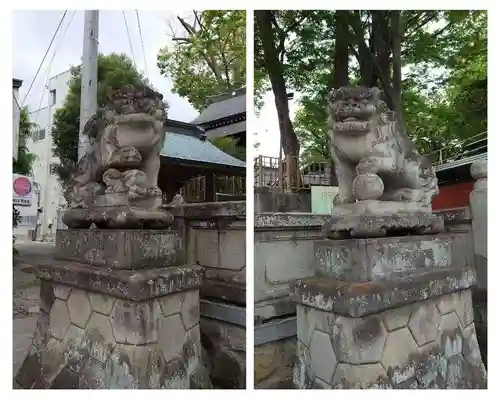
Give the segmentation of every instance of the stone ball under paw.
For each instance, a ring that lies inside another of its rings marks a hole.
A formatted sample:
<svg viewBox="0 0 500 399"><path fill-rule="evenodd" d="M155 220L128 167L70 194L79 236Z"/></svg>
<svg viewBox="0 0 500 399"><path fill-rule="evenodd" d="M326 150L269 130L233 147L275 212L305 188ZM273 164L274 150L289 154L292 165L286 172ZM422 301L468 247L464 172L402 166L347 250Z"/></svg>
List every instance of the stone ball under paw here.
<svg viewBox="0 0 500 399"><path fill-rule="evenodd" d="M353 193L357 200L375 200L379 198L383 195L384 189L384 185L382 179L378 175L374 174L363 174L355 177L353 183Z"/></svg>

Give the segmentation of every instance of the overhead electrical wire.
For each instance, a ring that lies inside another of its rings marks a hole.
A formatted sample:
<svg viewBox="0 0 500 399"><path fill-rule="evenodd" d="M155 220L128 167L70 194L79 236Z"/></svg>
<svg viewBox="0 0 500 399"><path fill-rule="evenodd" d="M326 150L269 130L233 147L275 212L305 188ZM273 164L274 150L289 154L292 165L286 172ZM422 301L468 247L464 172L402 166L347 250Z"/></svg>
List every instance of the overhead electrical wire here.
<svg viewBox="0 0 500 399"><path fill-rule="evenodd" d="M21 107L18 101L14 92L13 90L12 95L13 93L13 97L15 101L15 103L16 103L19 110L21 110Z"/></svg>
<svg viewBox="0 0 500 399"><path fill-rule="evenodd" d="M33 79L23 100L21 103L21 107L23 106L29 94L38 75L51 47L58 32L61 26L66 15L68 10L65 10L62 17L52 38L47 49L43 58Z"/></svg>
<svg viewBox="0 0 500 399"><path fill-rule="evenodd" d="M137 8L135 11L136 13L137 20L139 31L142 49L144 61L144 64L146 75L149 81L149 76L148 72L146 59L144 47L143 37L142 32L139 15Z"/></svg>
<svg viewBox="0 0 500 399"><path fill-rule="evenodd" d="M38 108L37 113L34 120L34 123L36 123L40 112L45 95L45 89L48 89L48 85L50 78L50 74L51 66L60 47L71 24L76 13L76 9L71 16L68 24L62 34L61 38L57 44L55 48L54 52L47 68L46 74L46 78L44 87Z"/></svg>
<svg viewBox="0 0 500 399"><path fill-rule="evenodd" d="M123 18L125 23L126 31L128 38L129 43L133 61L134 63L134 67L137 68L137 64L135 58L135 56L132 44L131 38L127 21L126 17L125 12L126 11L122 10Z"/></svg>

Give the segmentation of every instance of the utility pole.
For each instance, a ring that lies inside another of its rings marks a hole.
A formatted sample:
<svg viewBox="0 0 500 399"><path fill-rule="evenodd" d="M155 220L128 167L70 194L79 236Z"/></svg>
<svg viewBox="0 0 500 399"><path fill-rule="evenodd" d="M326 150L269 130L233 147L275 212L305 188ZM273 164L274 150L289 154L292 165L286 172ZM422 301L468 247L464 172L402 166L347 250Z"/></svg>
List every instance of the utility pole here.
<svg viewBox="0 0 500 399"><path fill-rule="evenodd" d="M84 31L82 67L81 92L80 124L79 133L78 162L88 152L88 137L83 135L84 126L87 122L97 111L97 69L98 47L98 36L99 14L99 10L85 10Z"/></svg>

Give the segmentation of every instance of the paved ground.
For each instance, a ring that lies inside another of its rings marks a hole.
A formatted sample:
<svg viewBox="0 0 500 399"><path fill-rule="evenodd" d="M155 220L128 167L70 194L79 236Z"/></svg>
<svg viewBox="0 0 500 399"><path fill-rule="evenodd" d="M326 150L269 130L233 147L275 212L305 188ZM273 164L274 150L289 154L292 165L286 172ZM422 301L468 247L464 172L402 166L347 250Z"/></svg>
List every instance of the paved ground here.
<svg viewBox="0 0 500 399"><path fill-rule="evenodd" d="M22 363L31 344L32 336L34 332L39 311L38 303L39 297L39 285L34 273L35 269L36 261L45 258L51 257L54 251L54 245L49 243L26 242L16 244L19 254L13 266L13 367L15 375Z"/></svg>

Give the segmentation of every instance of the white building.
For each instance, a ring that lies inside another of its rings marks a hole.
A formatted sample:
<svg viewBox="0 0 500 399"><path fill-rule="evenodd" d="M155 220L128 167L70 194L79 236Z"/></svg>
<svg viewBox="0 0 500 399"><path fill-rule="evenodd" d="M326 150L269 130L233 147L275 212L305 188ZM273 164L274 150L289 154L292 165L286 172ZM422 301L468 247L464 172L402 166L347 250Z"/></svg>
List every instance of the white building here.
<svg viewBox="0 0 500 399"><path fill-rule="evenodd" d="M36 154L37 158L33 165L33 178L36 188L39 188L39 198L34 193L32 207L20 208L22 219L21 225L15 232L16 236L22 237L29 234L29 230L35 230L37 222L37 201L43 211L38 217L37 239L50 240L54 238L58 223L58 210L66 202L62 194L62 190L57 178L54 168L59 162L58 158L53 155L53 143L51 134L53 118L57 109L62 106L69 89L68 84L71 78L71 74L69 70L51 78L46 86L44 100L45 106L29 113L30 121L38 125L27 144L29 152Z"/></svg>

